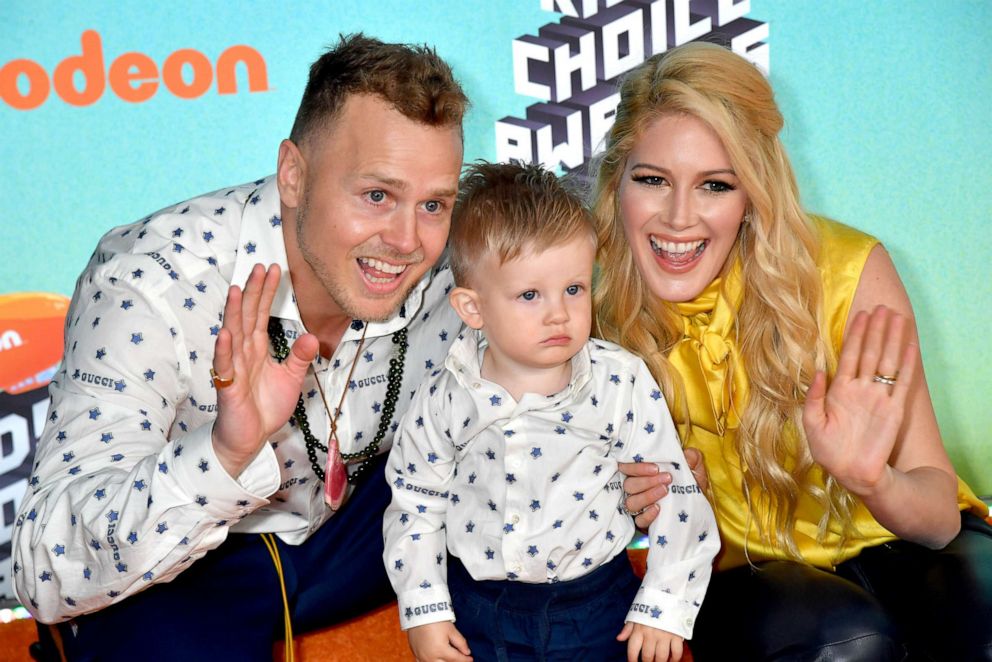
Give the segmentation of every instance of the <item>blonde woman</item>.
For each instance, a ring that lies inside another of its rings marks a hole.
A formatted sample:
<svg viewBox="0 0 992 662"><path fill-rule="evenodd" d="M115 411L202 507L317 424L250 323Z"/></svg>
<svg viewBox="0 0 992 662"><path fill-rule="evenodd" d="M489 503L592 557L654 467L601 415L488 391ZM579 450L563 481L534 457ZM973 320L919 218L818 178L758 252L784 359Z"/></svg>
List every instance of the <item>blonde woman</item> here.
<svg viewBox="0 0 992 662"><path fill-rule="evenodd" d="M698 620L692 650L698 660L818 659L901 660L906 652L941 659L991 659L992 529L982 519L989 511L955 474L942 443L921 365L911 304L887 252L874 238L832 221L811 216L801 209L792 169L778 137L783 121L766 78L746 60L712 44L688 44L649 60L625 77L616 120L598 169L593 204L599 223L601 278L597 292L598 335L640 353L664 389L686 446L701 449L724 548ZM653 501L652 477L628 479L626 506L632 511ZM642 526L658 512L653 505L637 520Z"/></svg>

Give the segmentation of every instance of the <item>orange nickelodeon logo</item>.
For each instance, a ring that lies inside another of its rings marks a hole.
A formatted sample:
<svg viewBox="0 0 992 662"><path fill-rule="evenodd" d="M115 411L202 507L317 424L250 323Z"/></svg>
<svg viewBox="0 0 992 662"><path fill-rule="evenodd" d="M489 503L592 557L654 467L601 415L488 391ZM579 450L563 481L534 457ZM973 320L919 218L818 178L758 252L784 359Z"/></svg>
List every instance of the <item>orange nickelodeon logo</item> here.
<svg viewBox="0 0 992 662"><path fill-rule="evenodd" d="M0 294L0 392L19 393L47 385L62 357L64 331L63 326L70 300L62 295L44 293Z"/></svg>
<svg viewBox="0 0 992 662"><path fill-rule="evenodd" d="M172 52L162 63L161 70L148 55L138 52L127 52L114 59L105 74L104 54L100 34L92 29L81 34L81 54L67 57L56 66L51 79L39 63L29 59L17 59L7 62L0 70L0 99L17 110L30 110L40 106L48 99L52 86L60 98L71 106L89 106L101 98L109 82L110 89L122 100L133 103L145 102L157 93L160 80L174 96L185 99L199 98L209 90L213 82L215 67L205 54L190 47ZM216 65L217 94L233 94L237 92L235 65L245 63L250 93L268 91L266 62L257 50L245 45L234 45L219 54ZM78 90L73 79L80 73L85 83ZM189 67L192 75L188 83L183 76L184 67ZM22 76L26 82L23 92L17 83Z"/></svg>

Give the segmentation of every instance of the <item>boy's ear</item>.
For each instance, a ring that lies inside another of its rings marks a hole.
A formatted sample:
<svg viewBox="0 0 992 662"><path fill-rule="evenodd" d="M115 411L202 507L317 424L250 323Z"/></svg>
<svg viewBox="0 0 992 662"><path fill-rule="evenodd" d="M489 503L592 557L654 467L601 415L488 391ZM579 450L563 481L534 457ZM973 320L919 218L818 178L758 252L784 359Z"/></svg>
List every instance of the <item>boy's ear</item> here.
<svg viewBox="0 0 992 662"><path fill-rule="evenodd" d="M478 294L475 290L464 287L456 287L449 294L449 302L463 322L471 328L478 330L482 328L484 323L478 302Z"/></svg>
<svg viewBox="0 0 992 662"><path fill-rule="evenodd" d="M303 196L303 187L305 182L306 162L303 154L299 147L289 139L284 139L279 147L277 170L277 184L281 202L290 208L296 208Z"/></svg>

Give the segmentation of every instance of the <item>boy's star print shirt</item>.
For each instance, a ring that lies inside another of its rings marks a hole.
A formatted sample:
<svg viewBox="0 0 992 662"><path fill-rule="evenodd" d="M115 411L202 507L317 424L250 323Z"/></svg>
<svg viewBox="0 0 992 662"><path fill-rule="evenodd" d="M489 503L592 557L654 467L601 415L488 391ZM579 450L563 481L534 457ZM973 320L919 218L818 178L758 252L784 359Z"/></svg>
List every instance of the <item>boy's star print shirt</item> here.
<svg viewBox="0 0 992 662"><path fill-rule="evenodd" d="M572 360L572 377L565 389L554 395L525 394L518 403L505 389L479 376L485 343L476 332L467 331L454 343L444 364L419 389L398 433L385 474L394 495L384 517L384 562L399 601L402 628L455 619L446 582L447 552L459 558L474 579L542 583L572 580L589 573L624 551L635 530L632 518L622 511L622 477L616 463L623 461L654 461L673 476L669 494L660 503L662 512L649 529L648 570L626 619L689 638L720 546L713 512L688 468L664 398L643 361L606 340L591 340Z"/></svg>
<svg viewBox="0 0 992 662"><path fill-rule="evenodd" d="M78 283L67 318L64 361L50 388L51 401L33 472L13 532L15 587L19 599L43 622L54 622L104 607L154 583L169 580L226 538L229 532L274 532L291 545L302 542L332 514L323 501L323 485L311 469L302 434L292 421L277 432L236 480L227 475L212 450L211 431L216 412L216 395L209 371L229 284L243 285L254 264L279 264L284 272L272 310L290 343L305 331L293 295L283 238L278 191L272 178L181 202L133 224L113 229L103 237ZM348 390L337 425L342 452L361 450L376 436L386 395L390 359L396 354L392 333L409 325L405 372L393 420L386 432L380 452L387 451L399 419L426 371L442 361L462 324L447 303L451 270L442 265L416 286L397 315L383 323L370 323L360 355L356 355L364 323L353 321L330 360L316 359L301 392L312 432L322 444L328 439L329 419L317 388L318 377L332 408ZM321 468L327 455L318 451Z"/></svg>

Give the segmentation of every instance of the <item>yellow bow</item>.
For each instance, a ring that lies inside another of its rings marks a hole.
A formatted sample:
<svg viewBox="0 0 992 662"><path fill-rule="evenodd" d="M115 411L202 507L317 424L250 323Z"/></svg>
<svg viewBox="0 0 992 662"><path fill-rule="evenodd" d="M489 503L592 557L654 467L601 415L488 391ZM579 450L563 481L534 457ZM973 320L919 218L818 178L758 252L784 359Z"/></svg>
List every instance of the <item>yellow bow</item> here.
<svg viewBox="0 0 992 662"><path fill-rule="evenodd" d="M731 270L726 279L730 302L721 293L721 279L715 279L694 301L676 304L682 317L684 337L671 350L668 359L682 376L693 424L721 436L729 429L736 429L739 425L739 416L748 396L748 383L740 353L734 338L734 325L737 307L742 299L743 289L739 262Z"/></svg>

